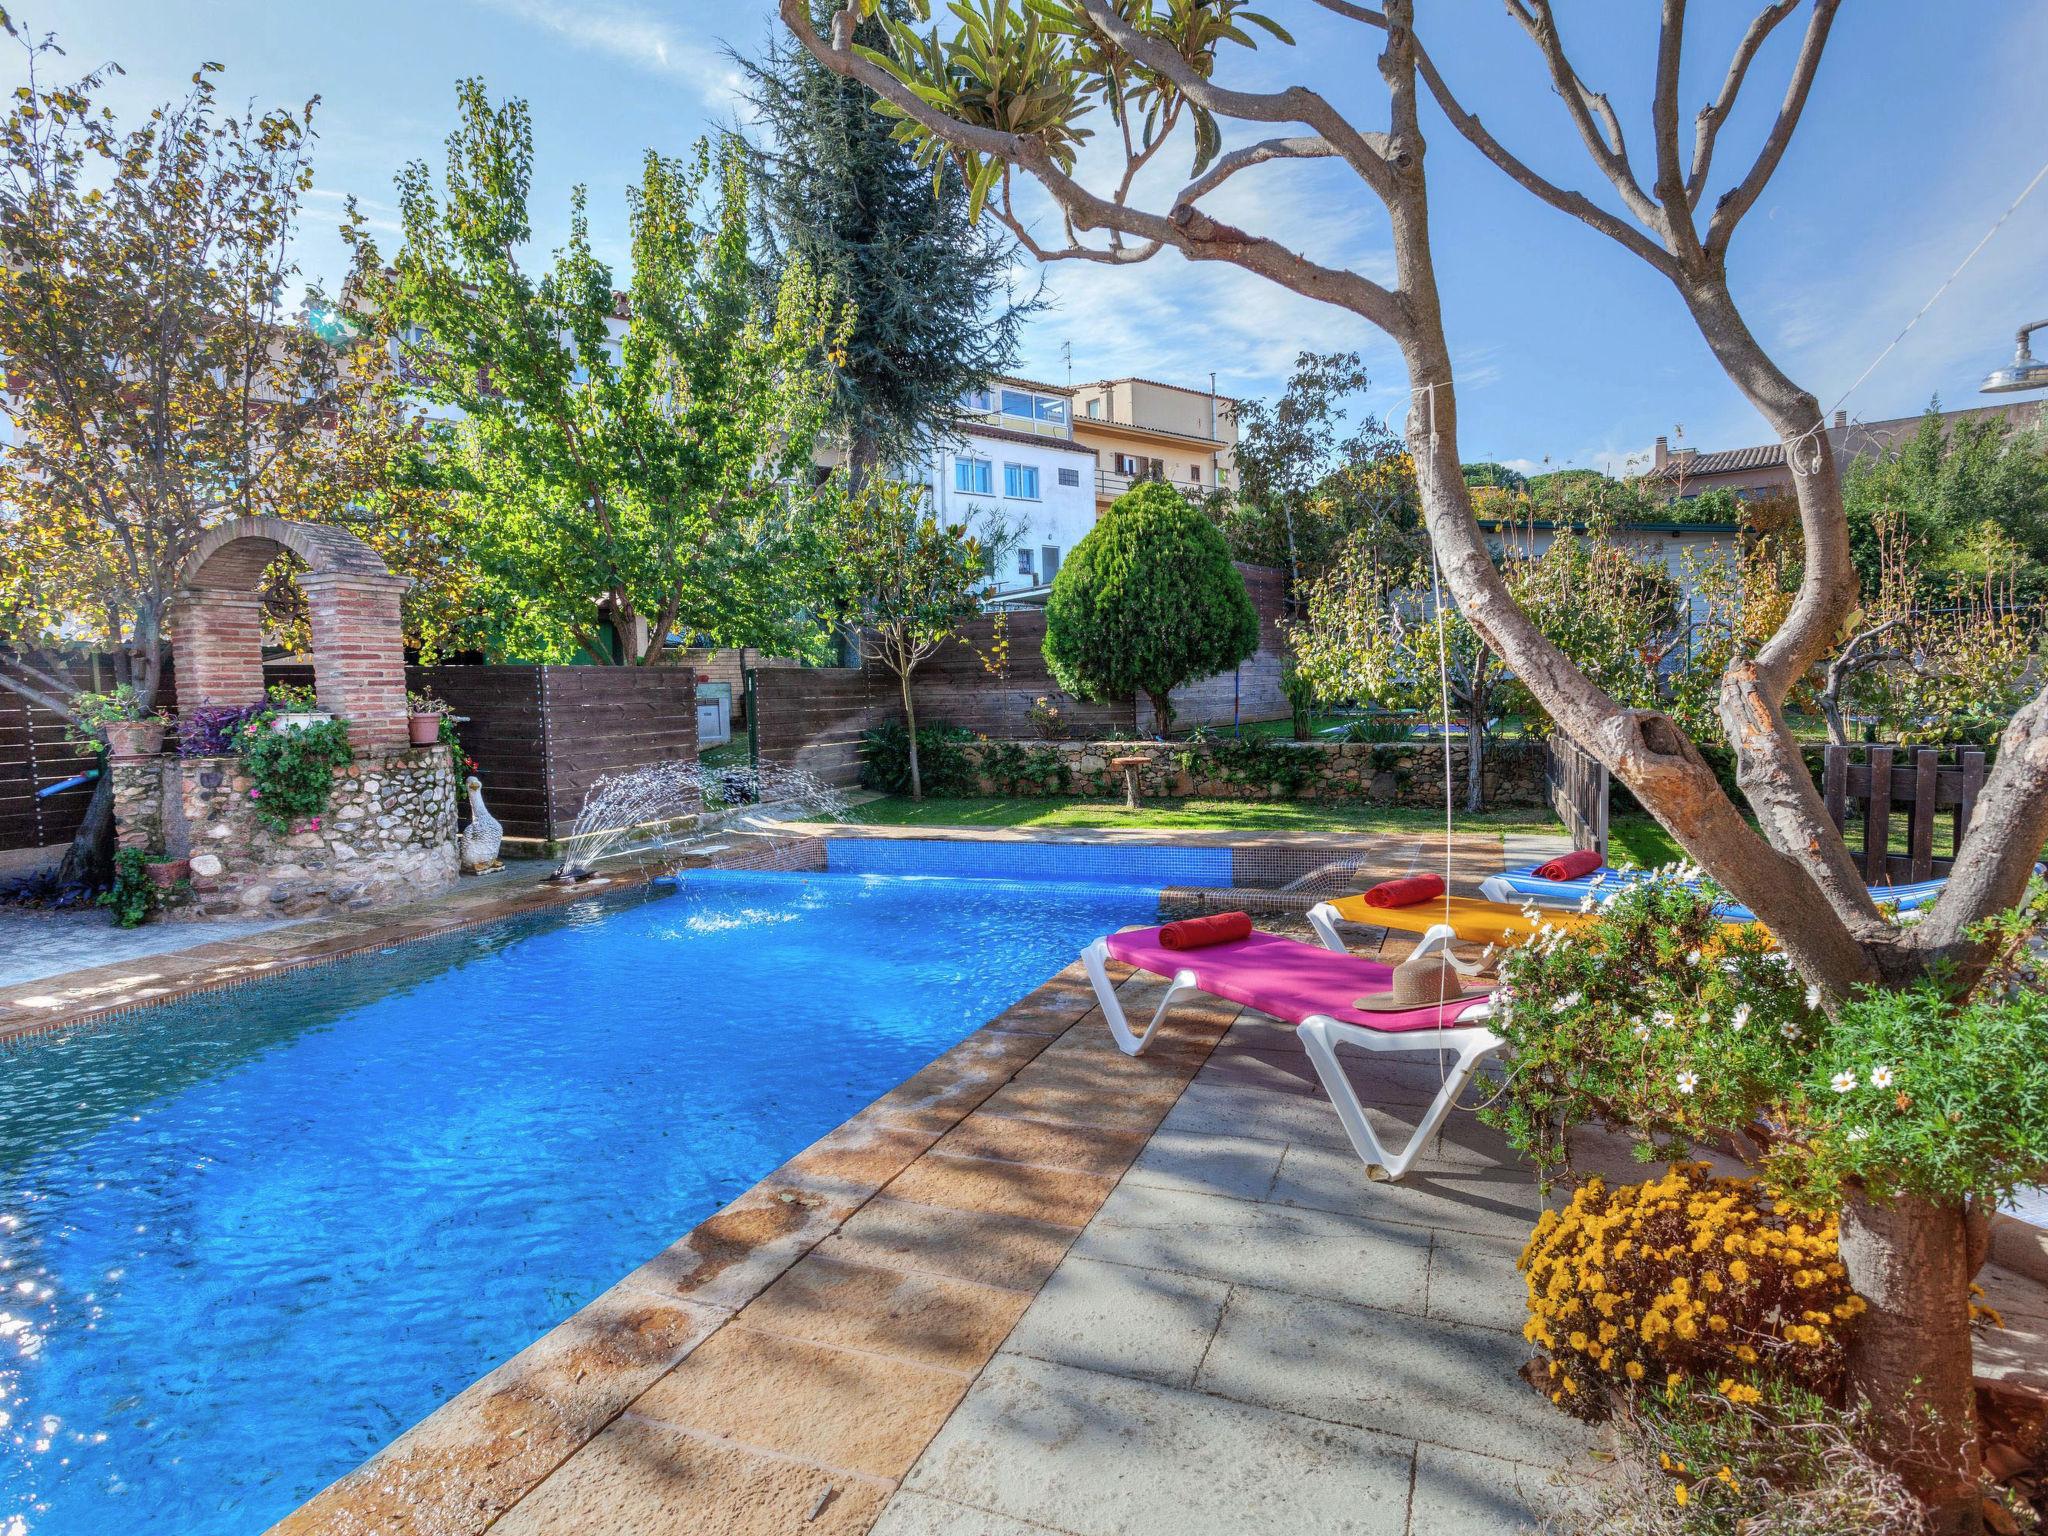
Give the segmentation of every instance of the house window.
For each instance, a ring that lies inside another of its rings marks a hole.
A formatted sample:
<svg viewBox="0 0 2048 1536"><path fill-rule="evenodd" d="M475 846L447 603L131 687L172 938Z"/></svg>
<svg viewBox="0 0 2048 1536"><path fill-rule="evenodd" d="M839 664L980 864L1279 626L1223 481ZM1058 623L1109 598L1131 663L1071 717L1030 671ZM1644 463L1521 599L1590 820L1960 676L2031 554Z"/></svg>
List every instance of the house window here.
<svg viewBox="0 0 2048 1536"><path fill-rule="evenodd" d="M1041 547L1040 577L1041 581L1050 584L1059 569L1061 551L1057 546L1047 545Z"/></svg>
<svg viewBox="0 0 2048 1536"><path fill-rule="evenodd" d="M1034 466L1005 463L1004 468L1004 494L1007 498L1036 500L1040 497L1038 468Z"/></svg>
<svg viewBox="0 0 2048 1536"><path fill-rule="evenodd" d="M1017 557L1017 571L1019 575L1028 576L1033 574L1032 554L1027 550L1019 550Z"/></svg>
<svg viewBox="0 0 2048 1536"><path fill-rule="evenodd" d="M1062 398L1051 396L1036 396L1034 400L1034 413L1038 422L1055 427L1063 434L1068 422L1068 402Z"/></svg>
<svg viewBox="0 0 2048 1536"><path fill-rule="evenodd" d="M993 466L990 460L974 457L961 456L954 460L954 472L955 490L959 493L988 495L993 493Z"/></svg>
<svg viewBox="0 0 2048 1536"><path fill-rule="evenodd" d="M1190 481L1195 484L1200 484L1202 480L1201 467L1198 463L1190 465Z"/></svg>
<svg viewBox="0 0 2048 1536"><path fill-rule="evenodd" d="M962 399L963 407L971 412L986 413L992 409L992 394L988 388L979 388L968 392Z"/></svg>
<svg viewBox="0 0 2048 1536"><path fill-rule="evenodd" d="M1019 417L1027 420L1033 417L1033 396L1027 392L1015 390L1005 389L1001 393L1001 409L1003 415Z"/></svg>
<svg viewBox="0 0 2048 1536"><path fill-rule="evenodd" d="M1063 467L1057 471L1059 485L1066 487L1078 487L1081 483L1078 469Z"/></svg>
<svg viewBox="0 0 2048 1536"><path fill-rule="evenodd" d="M1144 461L1134 456L1120 453L1115 456L1115 472L1121 475L1137 476L1144 472Z"/></svg>
<svg viewBox="0 0 2048 1536"><path fill-rule="evenodd" d="M1086 402L1086 413L1089 418L1099 419L1101 414L1101 402L1099 398L1092 398Z"/></svg>

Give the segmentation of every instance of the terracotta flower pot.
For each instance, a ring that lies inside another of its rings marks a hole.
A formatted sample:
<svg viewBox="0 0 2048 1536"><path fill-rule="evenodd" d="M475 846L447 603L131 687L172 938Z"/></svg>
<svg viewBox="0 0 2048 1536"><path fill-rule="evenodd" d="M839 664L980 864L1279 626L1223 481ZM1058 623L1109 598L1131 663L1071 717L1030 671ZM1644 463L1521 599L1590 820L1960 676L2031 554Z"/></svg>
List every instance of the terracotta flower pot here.
<svg viewBox="0 0 2048 1536"><path fill-rule="evenodd" d="M140 758L158 755L162 749L166 733L166 723L160 719L108 722L104 727L110 755L117 758Z"/></svg>
<svg viewBox="0 0 2048 1536"><path fill-rule="evenodd" d="M439 741L441 716L437 713L411 713L408 718L409 740L413 747L426 747L434 745Z"/></svg>
<svg viewBox="0 0 2048 1536"><path fill-rule="evenodd" d="M190 862L186 858L147 862L143 867L153 885L160 889L168 889L190 874Z"/></svg>

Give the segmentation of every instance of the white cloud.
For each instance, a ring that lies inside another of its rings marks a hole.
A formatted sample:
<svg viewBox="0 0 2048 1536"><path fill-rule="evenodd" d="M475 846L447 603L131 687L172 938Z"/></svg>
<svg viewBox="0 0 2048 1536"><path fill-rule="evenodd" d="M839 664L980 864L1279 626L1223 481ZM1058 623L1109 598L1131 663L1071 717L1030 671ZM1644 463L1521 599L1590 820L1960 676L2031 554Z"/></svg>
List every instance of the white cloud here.
<svg viewBox="0 0 2048 1536"><path fill-rule="evenodd" d="M739 76L726 58L660 17L636 6L603 0L471 0L475 4L543 30L584 51L604 55L642 71L689 82L708 103L721 104L738 95Z"/></svg>

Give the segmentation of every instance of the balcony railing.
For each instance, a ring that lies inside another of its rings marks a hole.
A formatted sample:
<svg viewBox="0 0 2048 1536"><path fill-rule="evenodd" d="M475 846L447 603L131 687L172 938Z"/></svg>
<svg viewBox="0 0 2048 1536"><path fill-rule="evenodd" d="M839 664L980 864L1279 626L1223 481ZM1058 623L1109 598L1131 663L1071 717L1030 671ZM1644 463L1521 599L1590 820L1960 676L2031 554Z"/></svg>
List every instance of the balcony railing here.
<svg viewBox="0 0 2048 1536"><path fill-rule="evenodd" d="M1198 497L1203 496L1218 488L1202 480L1184 479L1161 472L1146 471L1135 474L1127 474L1098 469L1096 473L1096 488L1098 499L1115 500L1131 489L1134 485L1150 481L1172 485L1187 495Z"/></svg>

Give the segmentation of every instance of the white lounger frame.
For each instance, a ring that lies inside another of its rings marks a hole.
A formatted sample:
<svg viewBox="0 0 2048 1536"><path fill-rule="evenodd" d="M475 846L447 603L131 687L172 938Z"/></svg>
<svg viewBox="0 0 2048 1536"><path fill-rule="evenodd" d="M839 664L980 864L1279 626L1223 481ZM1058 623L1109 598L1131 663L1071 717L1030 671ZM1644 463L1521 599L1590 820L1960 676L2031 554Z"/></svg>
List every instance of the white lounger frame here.
<svg viewBox="0 0 2048 1536"><path fill-rule="evenodd" d="M1490 1012L1484 1004L1446 1028L1401 1031L1374 1030L1317 1013L1300 1022L1295 1031L1354 1148L1373 1180L1399 1181L1432 1142L1469 1076L1486 1057L1502 1049L1507 1042L1480 1023ZM1455 1053L1457 1058L1406 1145L1394 1153L1381 1142L1337 1055L1339 1045L1382 1053ZM1105 940L1097 939L1082 952L1081 959L1111 1033L1125 1055L1141 1055L1172 1004L1188 992L1202 990L1193 971L1182 968L1169 977L1167 989L1149 1022L1138 1033L1132 1030L1106 970L1111 957ZM1324 943L1336 953L1346 952L1331 929ZM1334 915L1333 908L1317 907L1329 916L1316 928L1320 935Z"/></svg>
<svg viewBox="0 0 2048 1536"><path fill-rule="evenodd" d="M1472 976L1481 970L1479 963L1462 960L1451 949L1452 944L1460 941L1455 929L1442 922L1428 927L1408 958L1416 960L1437 951L1461 975ZM1325 949L1338 954L1348 953L1348 949L1336 930L1336 924L1343 920L1335 905L1318 902L1308 910L1307 920ZM1369 922L1360 926L1372 926Z"/></svg>

